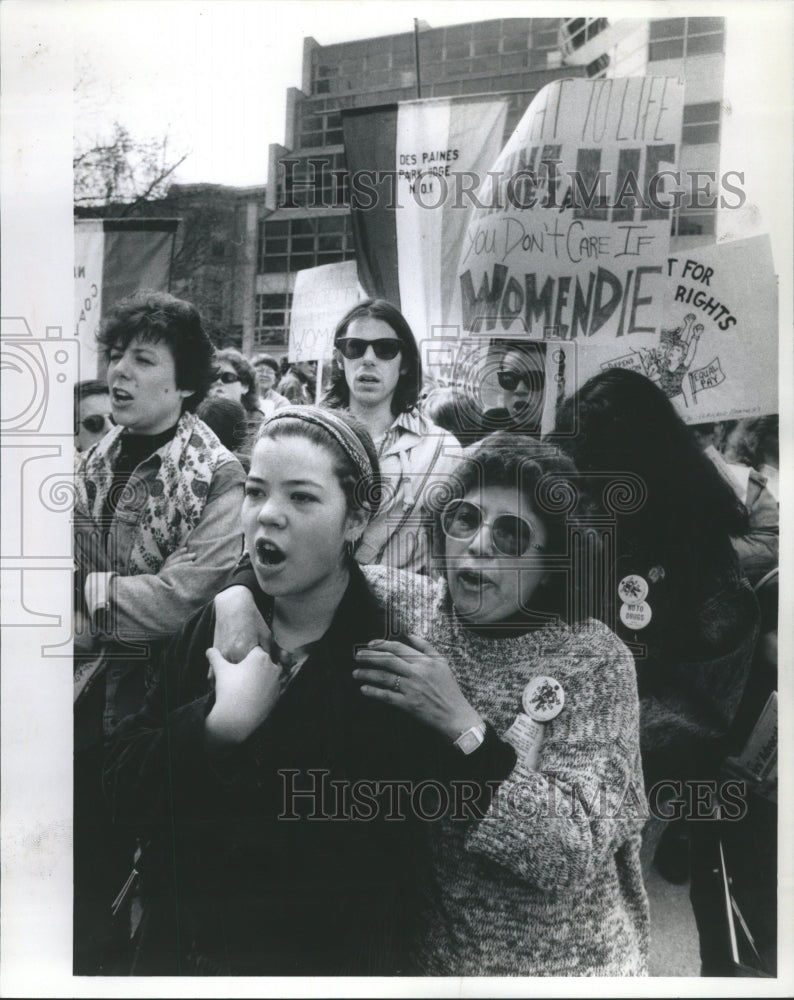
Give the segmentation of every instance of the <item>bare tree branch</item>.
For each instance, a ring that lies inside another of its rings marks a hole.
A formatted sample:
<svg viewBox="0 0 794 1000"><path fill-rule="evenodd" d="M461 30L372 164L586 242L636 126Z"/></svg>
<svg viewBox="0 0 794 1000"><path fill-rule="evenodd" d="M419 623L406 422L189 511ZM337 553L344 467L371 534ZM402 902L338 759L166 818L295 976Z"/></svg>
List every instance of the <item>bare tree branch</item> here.
<svg viewBox="0 0 794 1000"><path fill-rule="evenodd" d="M190 153L185 153L180 159L161 173L150 183L149 187L120 213L120 217L125 217L131 214L138 205L147 200L156 187L160 184L182 164L187 158Z"/></svg>

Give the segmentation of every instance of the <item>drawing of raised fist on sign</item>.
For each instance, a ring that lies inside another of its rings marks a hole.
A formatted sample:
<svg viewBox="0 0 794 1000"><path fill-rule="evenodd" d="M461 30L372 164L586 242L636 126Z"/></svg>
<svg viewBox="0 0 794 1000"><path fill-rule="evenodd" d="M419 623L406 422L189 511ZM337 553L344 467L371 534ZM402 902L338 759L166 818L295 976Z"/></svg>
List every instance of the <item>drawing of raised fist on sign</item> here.
<svg viewBox="0 0 794 1000"><path fill-rule="evenodd" d="M661 330L661 357L659 386L670 399L683 394L684 377L693 363L699 339L704 329L703 324L695 324L696 315L688 314L684 317L683 326L670 330Z"/></svg>

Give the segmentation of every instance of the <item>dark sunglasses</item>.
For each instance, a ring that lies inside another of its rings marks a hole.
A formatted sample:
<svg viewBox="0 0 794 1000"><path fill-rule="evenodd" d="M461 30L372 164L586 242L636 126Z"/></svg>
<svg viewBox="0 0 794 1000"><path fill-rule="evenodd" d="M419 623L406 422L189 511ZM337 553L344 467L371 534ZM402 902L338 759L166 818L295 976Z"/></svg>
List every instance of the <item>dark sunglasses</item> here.
<svg viewBox="0 0 794 1000"><path fill-rule="evenodd" d="M542 552L542 546L532 542L533 529L525 519L515 515L503 514L496 517L490 525L485 521L483 510L477 505L468 501L456 500L449 503L442 514L441 523L442 529L447 537L457 540L468 540L474 537L484 524L489 526L494 547L503 555L514 557L523 556L531 547Z"/></svg>
<svg viewBox="0 0 794 1000"><path fill-rule="evenodd" d="M338 339L335 344L345 358L349 360L359 359L363 357L368 347L372 347L376 357L381 360L392 360L400 353L402 346L401 340L394 338L387 338L371 340L349 337Z"/></svg>
<svg viewBox="0 0 794 1000"><path fill-rule="evenodd" d="M544 373L538 371L522 372L518 372L510 370L498 370L497 375L498 381L501 388L508 391L515 391L520 381L524 383L530 391L542 388L544 381Z"/></svg>
<svg viewBox="0 0 794 1000"><path fill-rule="evenodd" d="M111 414L104 415L98 414L87 416L80 421L81 426L87 431L94 434L101 432L105 427L107 422L112 427L116 425L116 421Z"/></svg>
<svg viewBox="0 0 794 1000"><path fill-rule="evenodd" d="M233 372L222 372L216 377L215 382L219 381L225 384L232 384L240 380L239 376Z"/></svg>

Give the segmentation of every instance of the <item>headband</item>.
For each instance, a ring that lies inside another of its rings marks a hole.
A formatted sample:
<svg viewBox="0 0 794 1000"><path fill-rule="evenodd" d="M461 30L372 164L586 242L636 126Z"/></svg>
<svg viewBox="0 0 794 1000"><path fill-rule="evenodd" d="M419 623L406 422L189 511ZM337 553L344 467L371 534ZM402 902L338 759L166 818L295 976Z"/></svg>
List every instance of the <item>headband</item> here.
<svg viewBox="0 0 794 1000"><path fill-rule="evenodd" d="M307 405L297 405L280 408L262 423L257 438L261 438L267 428L279 420L290 419L313 424L322 428L331 436L353 462L361 478L368 482L374 477L374 470L371 462L357 435L350 426L331 410Z"/></svg>

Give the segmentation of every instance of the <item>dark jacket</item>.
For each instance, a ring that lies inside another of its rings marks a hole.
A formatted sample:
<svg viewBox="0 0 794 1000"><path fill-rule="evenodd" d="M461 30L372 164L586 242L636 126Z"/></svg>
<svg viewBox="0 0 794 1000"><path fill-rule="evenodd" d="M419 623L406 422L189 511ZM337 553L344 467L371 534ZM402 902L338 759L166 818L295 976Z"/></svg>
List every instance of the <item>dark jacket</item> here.
<svg viewBox="0 0 794 1000"><path fill-rule="evenodd" d="M668 563L629 551L616 562L616 585L629 574L638 574L649 584L645 603L650 606L652 617L645 629L628 629L619 616L620 600L613 604L611 625L632 651L636 663L640 706L640 731L643 766L647 788L664 779L711 778L729 749L728 735L744 691L758 633L759 610L755 597L726 539L724 556L716 563L700 566L685 583Z"/></svg>
<svg viewBox="0 0 794 1000"><path fill-rule="evenodd" d="M403 781L449 773L460 766L456 753L400 711L365 699L352 675L354 646L386 635L385 614L359 570L355 571L329 631L311 653L267 720L246 742L217 764L208 757L204 742L204 720L212 704L205 651L213 643L214 613L211 605L190 621L165 656L161 682L151 693L142 712L122 722L112 739L106 769L106 787L117 823L132 825L147 844L141 864L148 919L134 973L280 975L391 974L406 970L403 937L415 908L413 890L422 875L423 831L404 808L405 819L386 819L394 786L379 797L365 786L375 817L354 819L335 782L355 782L393 779ZM257 602L264 613L269 598L256 590ZM299 797L291 792L308 789L314 794ZM495 768L510 770L510 761Z"/></svg>

